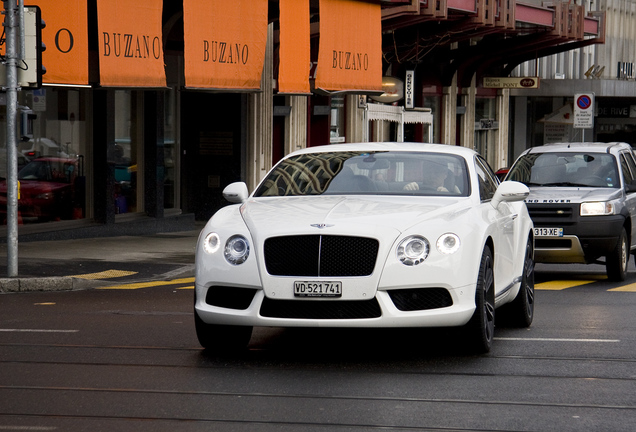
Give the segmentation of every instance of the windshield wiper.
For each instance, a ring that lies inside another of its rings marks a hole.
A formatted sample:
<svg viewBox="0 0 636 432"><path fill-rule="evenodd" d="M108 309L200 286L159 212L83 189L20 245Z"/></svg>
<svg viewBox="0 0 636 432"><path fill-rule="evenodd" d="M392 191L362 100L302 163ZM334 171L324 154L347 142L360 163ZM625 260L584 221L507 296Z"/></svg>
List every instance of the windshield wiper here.
<svg viewBox="0 0 636 432"><path fill-rule="evenodd" d="M588 184L585 184L569 182L554 182L550 183L545 183L538 185L541 186L563 186L582 187L592 187Z"/></svg>

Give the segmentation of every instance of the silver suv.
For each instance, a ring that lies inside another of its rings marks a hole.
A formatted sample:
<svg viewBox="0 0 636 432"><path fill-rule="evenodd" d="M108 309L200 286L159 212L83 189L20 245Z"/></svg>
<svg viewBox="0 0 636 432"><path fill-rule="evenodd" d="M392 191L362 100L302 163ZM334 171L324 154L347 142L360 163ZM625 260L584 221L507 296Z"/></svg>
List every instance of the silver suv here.
<svg viewBox="0 0 636 432"><path fill-rule="evenodd" d="M522 153L513 165L505 179L522 182L530 188L530 194L526 200L528 211L534 223L535 245L535 261L546 263L604 263L609 279L621 281L625 279L629 257L636 247L636 231L634 227L636 215L636 158L630 145L625 143L560 143L531 148Z"/></svg>

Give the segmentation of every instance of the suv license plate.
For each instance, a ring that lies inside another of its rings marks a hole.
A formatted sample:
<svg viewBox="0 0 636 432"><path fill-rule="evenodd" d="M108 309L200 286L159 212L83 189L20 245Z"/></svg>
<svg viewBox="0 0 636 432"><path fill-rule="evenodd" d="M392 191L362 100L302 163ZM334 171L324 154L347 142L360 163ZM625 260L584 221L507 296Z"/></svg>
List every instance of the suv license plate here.
<svg viewBox="0 0 636 432"><path fill-rule="evenodd" d="M338 281L294 281L294 295L298 297L342 297L342 283Z"/></svg>
<svg viewBox="0 0 636 432"><path fill-rule="evenodd" d="M534 236L551 237L563 237L563 228L534 228Z"/></svg>

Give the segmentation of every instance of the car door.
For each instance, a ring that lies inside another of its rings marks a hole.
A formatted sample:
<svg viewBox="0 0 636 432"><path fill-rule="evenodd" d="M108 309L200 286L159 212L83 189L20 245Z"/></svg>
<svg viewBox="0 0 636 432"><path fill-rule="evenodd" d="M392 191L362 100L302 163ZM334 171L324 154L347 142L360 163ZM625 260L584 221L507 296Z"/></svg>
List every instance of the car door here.
<svg viewBox="0 0 636 432"><path fill-rule="evenodd" d="M496 295L511 283L513 278L515 245L515 220L518 216L513 206L507 202L500 202L496 209L490 203L499 184L489 165L479 156L476 160L476 170L478 177L482 210L485 218L491 226L490 233L494 241L494 259L495 289Z"/></svg>
<svg viewBox="0 0 636 432"><path fill-rule="evenodd" d="M630 151L625 151L620 153L620 163L624 182L623 187L625 191L625 205L630 215L631 222L631 226L634 227L636 222L636 192L628 192L627 186L633 183L636 178L636 162L633 153ZM636 248L636 229L632 229L630 244L631 249Z"/></svg>

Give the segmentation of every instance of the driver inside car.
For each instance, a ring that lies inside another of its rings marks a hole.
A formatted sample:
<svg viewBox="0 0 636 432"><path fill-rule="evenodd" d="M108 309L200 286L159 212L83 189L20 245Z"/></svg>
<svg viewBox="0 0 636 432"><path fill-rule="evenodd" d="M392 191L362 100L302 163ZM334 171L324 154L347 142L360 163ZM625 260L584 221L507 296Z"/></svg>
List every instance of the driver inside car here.
<svg viewBox="0 0 636 432"><path fill-rule="evenodd" d="M447 178L449 171L446 166L437 163L433 163L426 167L425 168L421 185L417 182L412 182L405 185L403 189L409 191L413 191L423 189L433 190L441 192L449 192L448 188L444 185ZM460 192L456 185L453 192Z"/></svg>

